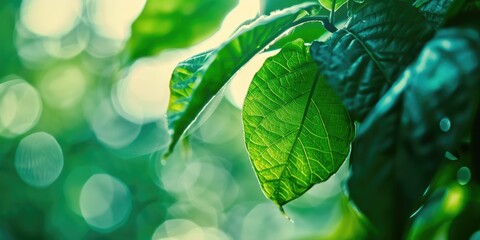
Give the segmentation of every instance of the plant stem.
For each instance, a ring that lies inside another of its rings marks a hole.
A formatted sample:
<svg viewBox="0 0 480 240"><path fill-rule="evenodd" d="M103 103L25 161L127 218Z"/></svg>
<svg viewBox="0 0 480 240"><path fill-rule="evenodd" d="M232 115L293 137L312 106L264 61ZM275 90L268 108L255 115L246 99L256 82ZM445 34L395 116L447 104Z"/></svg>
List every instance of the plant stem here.
<svg viewBox="0 0 480 240"><path fill-rule="evenodd" d="M335 11L336 0L333 0L332 3L332 8L330 12L330 23L334 24L332 23L334 23Z"/></svg>
<svg viewBox="0 0 480 240"><path fill-rule="evenodd" d="M313 16L311 17L306 17L299 20L293 23L293 25L297 26L305 23L312 22L322 22L322 23L326 30L332 33L337 31L338 29L329 21L329 17L327 16Z"/></svg>

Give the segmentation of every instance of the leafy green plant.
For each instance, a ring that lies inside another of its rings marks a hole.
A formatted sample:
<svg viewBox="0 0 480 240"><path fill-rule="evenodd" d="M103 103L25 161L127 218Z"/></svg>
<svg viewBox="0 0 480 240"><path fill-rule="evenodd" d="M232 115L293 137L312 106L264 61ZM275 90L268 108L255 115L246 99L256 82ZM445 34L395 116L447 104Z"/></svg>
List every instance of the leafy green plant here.
<svg viewBox="0 0 480 240"><path fill-rule="evenodd" d="M289 40L276 55L268 59L254 77L247 94L243 111L245 143L264 194L282 209L283 205L299 197L314 185L326 181L350 157L351 174L347 184L350 201L367 219L371 238L394 239L426 236L408 230L424 215L415 211L436 201L430 196L448 186L442 178L442 171L451 165L445 156L452 156L468 167L476 185L480 144L479 132L480 72L480 27L479 2L463 0L371 0L321 1L282 1L277 8L289 7L257 18L242 27L219 47L192 57L178 64L173 73L170 85L171 93L168 112L168 124L172 134L171 144L165 156L169 155L188 128L237 71L255 55L278 47L275 43L285 37ZM311 21L324 24L313 31L324 41L305 42L301 39L290 39L291 35L302 38L298 33L284 34ZM265 13L271 12L276 6L267 0ZM348 11L342 15L334 12L342 7ZM452 225L453 232L459 220ZM142 15L138 21L145 21Z"/></svg>

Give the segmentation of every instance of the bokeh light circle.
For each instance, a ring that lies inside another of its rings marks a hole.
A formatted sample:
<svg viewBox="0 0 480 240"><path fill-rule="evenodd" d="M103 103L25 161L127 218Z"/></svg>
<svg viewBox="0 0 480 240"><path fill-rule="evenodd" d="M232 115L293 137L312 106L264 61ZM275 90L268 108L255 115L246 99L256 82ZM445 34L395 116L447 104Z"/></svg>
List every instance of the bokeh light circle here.
<svg viewBox="0 0 480 240"><path fill-rule="evenodd" d="M46 37L59 37L64 35L70 31L74 27L78 20L82 7L82 0L71 0L67 1L61 0L27 0L22 3L20 20L27 29L36 34Z"/></svg>
<svg viewBox="0 0 480 240"><path fill-rule="evenodd" d="M37 132L22 139L19 144L16 152L15 165L17 172L22 180L31 186L40 187L46 187L53 183L59 176L63 168L64 163L63 154L60 146L54 137L47 133L43 132Z"/></svg>
<svg viewBox="0 0 480 240"><path fill-rule="evenodd" d="M25 81L20 79L14 79L0 84L0 135L6 137L15 137L28 131L38 122L42 109L42 104L40 96L35 88Z"/></svg>
<svg viewBox="0 0 480 240"><path fill-rule="evenodd" d="M67 109L72 107L80 102L86 91L87 85L87 78L80 68L74 65L68 65L64 66L60 66L49 70L41 80L39 85L39 89L45 101L45 103L52 107L60 109Z"/></svg>
<svg viewBox="0 0 480 240"><path fill-rule="evenodd" d="M141 130L142 125L135 123L131 122L121 116L114 110L109 101L106 100L101 103L95 111L91 117L91 124L96 136L99 141L108 146L115 149L121 148L126 146L133 142L138 136Z"/></svg>
<svg viewBox="0 0 480 240"><path fill-rule="evenodd" d="M130 36L130 28L132 23L141 12L145 4L145 0L136 1L126 0L90 0L90 2L88 10L92 19L96 32L101 35L116 40L124 40Z"/></svg>
<svg viewBox="0 0 480 240"><path fill-rule="evenodd" d="M129 70L125 78L121 79L114 89L112 96L112 101L118 112L126 118L139 123L146 123L158 120L164 116L167 110L169 95L169 83L172 71L180 59L172 56L172 58L165 58L153 60L151 59L142 59L135 62Z"/></svg>
<svg viewBox="0 0 480 240"><path fill-rule="evenodd" d="M249 88L251 82L253 78L258 71L262 66L266 59L278 53L278 51L269 51L271 52L263 53L258 55L253 58L238 71L231 80L228 87L227 98L233 105L240 109L243 109L243 104Z"/></svg>
<svg viewBox="0 0 480 240"><path fill-rule="evenodd" d="M228 240L232 238L222 231L216 228L203 228L199 226L195 223L189 220L185 219L171 219L173 220L168 220L158 227L152 237L152 240L171 240L175 239L182 240Z"/></svg>
<svg viewBox="0 0 480 240"><path fill-rule="evenodd" d="M110 232L120 227L126 220L131 212L132 204L132 200L130 192L126 185L119 180L107 174L95 174L88 179L81 190L80 197L80 208L83 216L88 225L93 229L100 232Z"/></svg>

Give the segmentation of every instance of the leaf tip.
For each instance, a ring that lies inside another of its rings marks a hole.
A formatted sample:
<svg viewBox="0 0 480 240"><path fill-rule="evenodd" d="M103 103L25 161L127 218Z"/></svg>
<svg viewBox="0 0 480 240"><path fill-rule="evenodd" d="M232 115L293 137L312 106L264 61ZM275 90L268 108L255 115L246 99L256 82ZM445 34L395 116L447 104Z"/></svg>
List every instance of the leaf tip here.
<svg viewBox="0 0 480 240"><path fill-rule="evenodd" d="M292 223L294 223L294 220L286 213L284 207L283 209L283 205L281 205L276 202L274 203L278 206L280 213L281 211L282 216L286 218L286 219Z"/></svg>
<svg viewBox="0 0 480 240"><path fill-rule="evenodd" d="M171 155L172 151L170 149L168 150L162 155L161 162L166 162L167 158Z"/></svg>

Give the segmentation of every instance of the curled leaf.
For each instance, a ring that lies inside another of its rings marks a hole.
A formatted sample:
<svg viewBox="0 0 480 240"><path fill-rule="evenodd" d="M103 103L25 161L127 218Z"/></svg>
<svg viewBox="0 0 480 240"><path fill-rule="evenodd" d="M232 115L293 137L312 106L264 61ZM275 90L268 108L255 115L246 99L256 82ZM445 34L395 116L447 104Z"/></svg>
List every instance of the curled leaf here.
<svg viewBox="0 0 480 240"><path fill-rule="evenodd" d="M199 114L237 71L255 55L263 50L285 32L298 25L305 23L302 19L308 15L308 11L319 8L319 5L315 3L305 3L265 16L259 18L248 25L244 26L237 31L237 33L217 48L203 54L198 55L179 64L174 71L170 84L171 92L168 111L168 119L169 127L173 132L172 140L166 156L171 152L178 141L187 128L192 124Z"/></svg>

